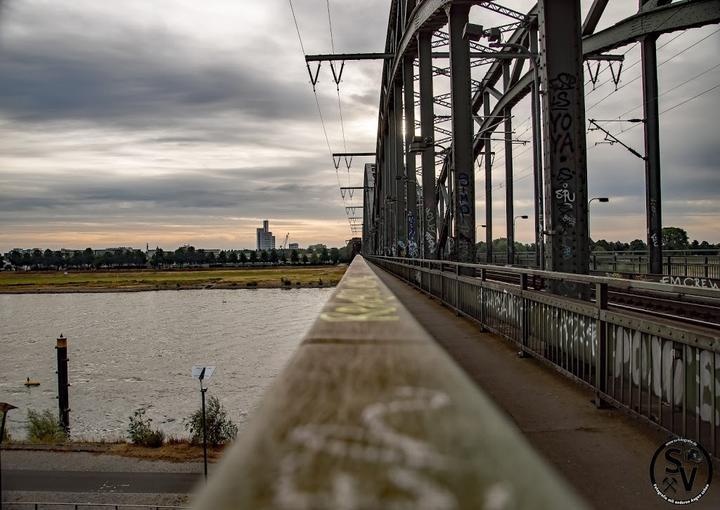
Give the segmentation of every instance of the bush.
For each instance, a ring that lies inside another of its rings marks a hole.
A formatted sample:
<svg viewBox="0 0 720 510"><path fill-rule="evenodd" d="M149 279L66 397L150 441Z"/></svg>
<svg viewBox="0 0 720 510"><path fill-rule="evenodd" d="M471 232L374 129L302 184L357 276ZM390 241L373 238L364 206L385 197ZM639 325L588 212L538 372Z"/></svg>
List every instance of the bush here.
<svg viewBox="0 0 720 510"><path fill-rule="evenodd" d="M227 417L227 413L217 397L211 396L207 402L206 415L207 443L215 447L235 439L238 430L236 425ZM199 409L186 419L185 428L191 433L191 441L194 445L202 444L203 438L202 415L202 409Z"/></svg>
<svg viewBox="0 0 720 510"><path fill-rule="evenodd" d="M246 283L247 288L248 287L257 287L258 283L255 281L250 281Z"/></svg>
<svg viewBox="0 0 720 510"><path fill-rule="evenodd" d="M38 413L32 410L28 410L27 417L27 433L29 441L36 443L56 443L66 441L67 435L58 419L51 410L47 409L42 412Z"/></svg>
<svg viewBox="0 0 720 510"><path fill-rule="evenodd" d="M156 448L162 446L164 441L164 434L161 430L152 428L152 419L145 416L145 409L140 408L134 412L133 416L129 417L128 437L133 444L152 448Z"/></svg>

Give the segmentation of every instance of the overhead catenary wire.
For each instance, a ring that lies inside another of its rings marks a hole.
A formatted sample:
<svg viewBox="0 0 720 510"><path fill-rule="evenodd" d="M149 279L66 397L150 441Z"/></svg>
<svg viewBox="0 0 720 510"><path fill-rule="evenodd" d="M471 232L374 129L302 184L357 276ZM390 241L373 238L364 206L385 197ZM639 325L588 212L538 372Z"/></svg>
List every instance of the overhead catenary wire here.
<svg viewBox="0 0 720 510"><path fill-rule="evenodd" d="M657 65L658 68L680 56L717 33L720 32L720 27L689 46L686 47L680 51L669 57ZM593 109L617 92L628 86L641 78L642 73L631 80L623 83L624 84L612 91L604 97L585 110L589 111Z"/></svg>
<svg viewBox="0 0 720 510"><path fill-rule="evenodd" d="M316 107L321 124L321 126L324 137L331 159L332 157L333 151L330 143L324 118L320 104L317 92L314 86L312 88L315 100ZM299 25L292 1L293 0L288 0L288 2L302 53L303 57L304 57L306 53ZM336 176L338 183L338 188L342 187L342 184L340 180L339 173L336 167ZM343 206L346 207L345 197L340 192L343 203ZM331 40L331 44L335 44ZM346 213L347 215L347 209L345 209Z"/></svg>

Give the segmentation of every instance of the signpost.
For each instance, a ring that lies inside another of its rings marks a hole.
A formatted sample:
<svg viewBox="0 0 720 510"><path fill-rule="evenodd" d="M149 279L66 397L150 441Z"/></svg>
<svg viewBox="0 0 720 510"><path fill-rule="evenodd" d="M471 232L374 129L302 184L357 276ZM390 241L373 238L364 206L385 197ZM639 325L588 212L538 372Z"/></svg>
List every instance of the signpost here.
<svg viewBox="0 0 720 510"><path fill-rule="evenodd" d="M204 464L204 477L207 482L207 473L208 469L207 452L206 421L205 398L205 393L208 389L203 386L203 380L209 380L215 370L215 366L208 366L196 365L192 367L192 377L199 379L200 385L202 408L202 418L203 440Z"/></svg>

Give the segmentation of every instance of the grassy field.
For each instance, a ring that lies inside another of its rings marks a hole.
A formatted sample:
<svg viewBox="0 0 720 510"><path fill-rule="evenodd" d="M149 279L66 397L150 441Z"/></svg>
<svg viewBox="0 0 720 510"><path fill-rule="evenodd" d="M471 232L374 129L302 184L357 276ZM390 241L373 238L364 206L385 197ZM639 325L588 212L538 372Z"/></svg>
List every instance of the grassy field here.
<svg viewBox="0 0 720 510"><path fill-rule="evenodd" d="M54 272L0 272L0 293L67 292L135 291L146 290L217 288L264 288L333 286L338 283L347 268L343 266L300 267L290 266L266 268L210 269L157 271L153 270L123 271Z"/></svg>

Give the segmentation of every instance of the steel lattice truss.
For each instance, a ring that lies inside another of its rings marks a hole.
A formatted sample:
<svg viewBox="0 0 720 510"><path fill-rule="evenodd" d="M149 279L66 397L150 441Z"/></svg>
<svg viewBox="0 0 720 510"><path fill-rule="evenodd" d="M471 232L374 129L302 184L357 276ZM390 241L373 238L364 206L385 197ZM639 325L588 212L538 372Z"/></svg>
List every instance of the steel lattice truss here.
<svg viewBox="0 0 720 510"><path fill-rule="evenodd" d="M531 95L537 265L556 271L586 272L588 267L587 216L587 183L583 61L607 61L614 75L621 70L622 57L608 52L637 41L642 45L645 145L648 205L648 244L651 250L651 272L659 273L661 210L659 187L659 156L656 39L661 34L720 22L720 0L644 0L637 13L603 30L595 30L610 0L595 0L585 19L580 19L579 0L542 0L525 14L487 0L471 2L447 0L394 0L391 5L384 57L375 164L369 177L374 183L372 193L366 193L363 232L363 250L369 254L396 255L475 262L475 163L479 161L485 172L485 204L492 204L492 171L495 153L504 153L506 180L505 190L508 260L512 261L514 233L512 145L526 142L513 139L512 110L526 96ZM503 14L509 22L495 27L481 27L468 22L470 6ZM492 246L492 206L485 210L487 258ZM433 77L448 79L450 93L433 94ZM472 69L485 70L479 79L473 76Z"/></svg>

